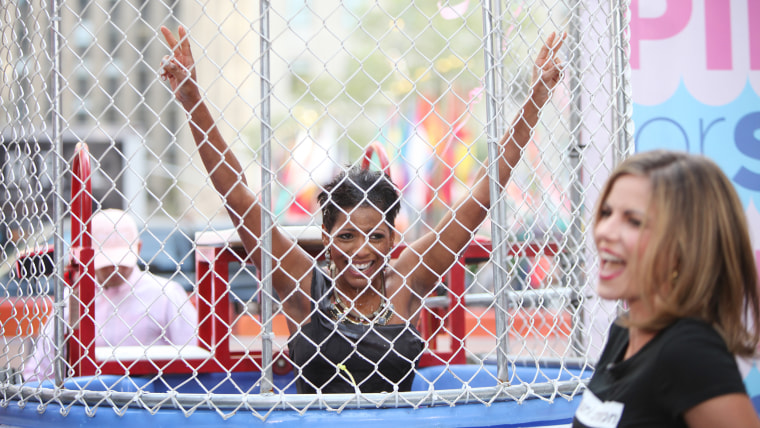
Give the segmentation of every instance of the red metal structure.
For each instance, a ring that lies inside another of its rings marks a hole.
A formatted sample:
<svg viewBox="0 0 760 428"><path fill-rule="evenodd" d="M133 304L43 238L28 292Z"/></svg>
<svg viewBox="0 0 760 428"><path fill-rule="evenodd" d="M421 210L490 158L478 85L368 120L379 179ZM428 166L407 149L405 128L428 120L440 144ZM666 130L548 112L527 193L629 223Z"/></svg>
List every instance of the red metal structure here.
<svg viewBox="0 0 760 428"><path fill-rule="evenodd" d="M383 147L379 142L375 141L368 146L365 151L361 165L362 169L369 169L371 161L373 155L377 155L382 171L390 177L390 163L388 158L387 153Z"/></svg>
<svg viewBox="0 0 760 428"><path fill-rule="evenodd" d="M137 375L161 372L166 373L262 371L261 351L231 352L230 345L232 315L229 294L229 264L246 259L245 251L234 233L216 240L198 239L196 245L197 306L199 315L198 332L200 346L209 354L191 357L140 358L130 361L97 361L95 351L94 303L96 286L92 260L94 256L90 222L92 206L90 160L86 144L79 143L72 169L72 213L71 217L72 239L72 261L65 274L67 284L78 291L79 299L71 304L81 316L68 343L68 358L75 376L102 374ZM443 330L451 337L451 345L448 350L438 350L435 340L430 341L430 346L419 362L421 366L444 364L462 364L466 363L465 283L466 265L487 261L491 252L491 242L484 238L476 238L468 245L447 275L448 308L424 308L419 327L421 333L426 340ZM374 142L365 151L362 167L369 168L373 153L378 156L382 170L388 174L388 158L380 143ZM534 256L538 254L557 255L556 245L540 248L516 244L509 250L512 255ZM295 237L299 244L314 257L319 257L323 249L319 233L310 237ZM290 368L288 361L283 358L274 362L276 368ZM391 256L397 256L404 247L398 246Z"/></svg>
<svg viewBox="0 0 760 428"><path fill-rule="evenodd" d="M95 374L97 367L95 359L95 337L94 318L95 280L91 228L92 205L91 166L88 146L84 143L77 143L72 168L71 205L71 232L72 240L71 251L72 259L64 274L64 279L72 289L78 289L78 299L71 299L70 310L72 314L80 314L81 321L74 327L72 337L68 344L68 359L76 375Z"/></svg>

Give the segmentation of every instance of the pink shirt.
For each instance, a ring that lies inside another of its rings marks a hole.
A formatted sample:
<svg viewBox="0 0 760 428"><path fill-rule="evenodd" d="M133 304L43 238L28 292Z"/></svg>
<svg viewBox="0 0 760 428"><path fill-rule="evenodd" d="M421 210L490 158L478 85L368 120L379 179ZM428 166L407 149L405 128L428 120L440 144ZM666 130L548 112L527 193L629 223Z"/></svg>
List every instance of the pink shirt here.
<svg viewBox="0 0 760 428"><path fill-rule="evenodd" d="M127 282L119 286L106 289L99 289L95 298L95 346L141 346L160 345L197 346L196 326L198 321L197 311L190 301L184 289L176 282L161 278L150 273L134 269ZM53 322L47 322L37 341L34 353L26 362L23 370L25 381L53 379L54 339Z"/></svg>

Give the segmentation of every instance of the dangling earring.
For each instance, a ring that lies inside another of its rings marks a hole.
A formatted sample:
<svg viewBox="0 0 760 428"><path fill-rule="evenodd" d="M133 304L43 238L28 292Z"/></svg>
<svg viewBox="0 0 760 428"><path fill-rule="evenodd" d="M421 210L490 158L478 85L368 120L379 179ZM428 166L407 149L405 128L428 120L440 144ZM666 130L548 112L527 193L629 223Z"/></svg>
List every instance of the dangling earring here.
<svg viewBox="0 0 760 428"><path fill-rule="evenodd" d="M381 293L383 301L387 298L386 286L385 271L384 269L382 272L381 270Z"/></svg>
<svg viewBox="0 0 760 428"><path fill-rule="evenodd" d="M325 260L328 267L328 270L331 278L335 279L336 269L335 264L332 260L330 254L330 250L328 247L325 253Z"/></svg>

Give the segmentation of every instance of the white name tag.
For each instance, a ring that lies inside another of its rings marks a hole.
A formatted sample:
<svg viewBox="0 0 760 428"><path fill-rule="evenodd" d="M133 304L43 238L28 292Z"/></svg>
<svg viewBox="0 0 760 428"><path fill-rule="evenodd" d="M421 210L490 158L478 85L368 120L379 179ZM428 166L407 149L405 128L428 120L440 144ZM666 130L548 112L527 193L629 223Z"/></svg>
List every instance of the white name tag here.
<svg viewBox="0 0 760 428"><path fill-rule="evenodd" d="M576 412L575 416L578 421L591 428L616 428L623 412L624 404L612 401L604 402L597 398L590 390L586 389L583 394L583 398Z"/></svg>

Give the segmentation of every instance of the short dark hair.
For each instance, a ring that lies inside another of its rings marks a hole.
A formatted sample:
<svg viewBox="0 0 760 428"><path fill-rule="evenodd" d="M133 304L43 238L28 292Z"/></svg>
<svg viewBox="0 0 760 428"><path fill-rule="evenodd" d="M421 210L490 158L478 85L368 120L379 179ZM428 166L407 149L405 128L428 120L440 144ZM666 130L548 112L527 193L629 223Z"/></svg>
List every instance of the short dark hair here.
<svg viewBox="0 0 760 428"><path fill-rule="evenodd" d="M338 175L329 183L323 186L323 191L317 196L321 208L323 225L329 232L335 226L338 216L341 212L346 213L355 207L366 206L375 208L382 212L386 222L394 228L395 220L400 210L400 194L388 175L380 171L370 170L354 166Z"/></svg>

